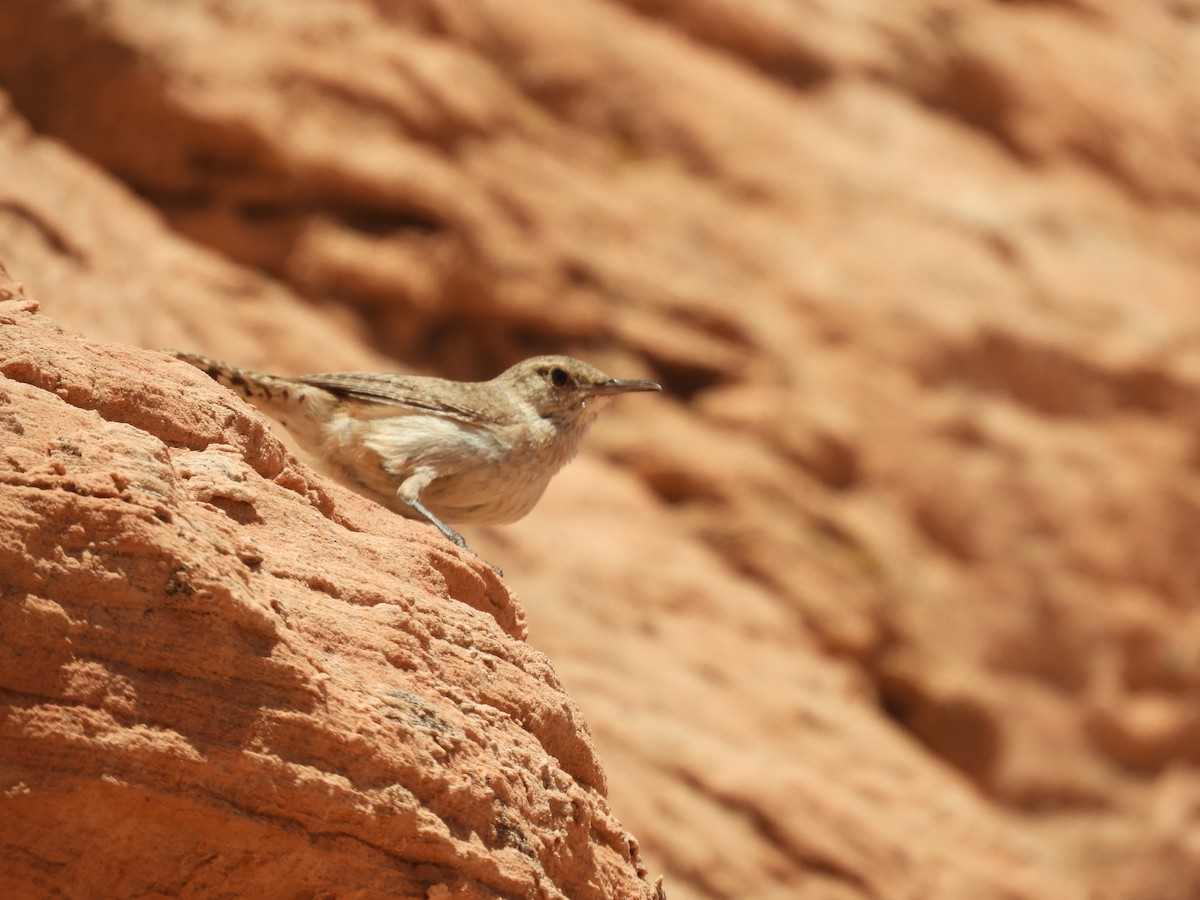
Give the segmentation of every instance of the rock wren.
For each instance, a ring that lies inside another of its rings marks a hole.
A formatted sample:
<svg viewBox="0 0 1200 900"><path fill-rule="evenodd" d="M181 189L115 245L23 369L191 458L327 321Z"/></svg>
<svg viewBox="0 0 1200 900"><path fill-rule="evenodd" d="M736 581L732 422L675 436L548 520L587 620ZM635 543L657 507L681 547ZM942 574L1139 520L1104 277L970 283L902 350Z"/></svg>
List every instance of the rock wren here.
<svg viewBox="0 0 1200 900"><path fill-rule="evenodd" d="M586 362L564 356L539 356L520 362L488 382L460 382L413 375L353 372L281 377L248 371L200 355L168 350L172 355L200 369L220 383L240 393L262 411L281 423L345 485L404 515L429 522L460 547L468 548L463 538L446 523L507 524L521 519L535 506L551 478L574 457L581 440L607 399L619 393L662 390L653 381L611 378Z"/></svg>

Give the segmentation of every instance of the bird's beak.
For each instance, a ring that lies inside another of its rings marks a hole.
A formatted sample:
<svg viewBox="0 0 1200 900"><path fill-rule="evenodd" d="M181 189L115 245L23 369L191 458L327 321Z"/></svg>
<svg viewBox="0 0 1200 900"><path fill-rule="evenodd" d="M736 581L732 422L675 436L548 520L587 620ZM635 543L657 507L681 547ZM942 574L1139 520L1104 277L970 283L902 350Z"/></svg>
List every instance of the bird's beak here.
<svg viewBox="0 0 1200 900"><path fill-rule="evenodd" d="M590 391L594 395L608 395L630 392L662 391L662 387L658 383L646 380L634 379L623 379L614 378L593 386Z"/></svg>

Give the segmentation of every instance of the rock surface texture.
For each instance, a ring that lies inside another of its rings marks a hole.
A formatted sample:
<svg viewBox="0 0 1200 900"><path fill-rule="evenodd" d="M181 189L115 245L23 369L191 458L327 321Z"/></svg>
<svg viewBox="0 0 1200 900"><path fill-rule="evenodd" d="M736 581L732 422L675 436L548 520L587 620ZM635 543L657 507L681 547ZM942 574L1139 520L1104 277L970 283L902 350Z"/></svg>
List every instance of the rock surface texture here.
<svg viewBox="0 0 1200 900"><path fill-rule="evenodd" d="M4 845L2 896L179 896L654 897L639 870L637 847L604 803L605 778L581 715L564 693L547 659L524 642L524 615L488 565L455 557L404 522L337 488L315 483L257 417L210 383L155 354L66 336L22 302L0 302L0 522L3 723L0 727L0 838Z"/></svg>
<svg viewBox="0 0 1200 900"><path fill-rule="evenodd" d="M663 871L671 898L1190 899L1200 895L1200 8L1194 0L795 2L756 0L342 0L236 5L217 0L7 0L0 14L0 259L10 276L0 333L0 894L151 894L649 897ZM235 398L149 348L194 349L267 372L399 368L486 379L526 355L558 351L665 384L667 395L612 409L527 520L466 536L506 577L315 475Z"/></svg>

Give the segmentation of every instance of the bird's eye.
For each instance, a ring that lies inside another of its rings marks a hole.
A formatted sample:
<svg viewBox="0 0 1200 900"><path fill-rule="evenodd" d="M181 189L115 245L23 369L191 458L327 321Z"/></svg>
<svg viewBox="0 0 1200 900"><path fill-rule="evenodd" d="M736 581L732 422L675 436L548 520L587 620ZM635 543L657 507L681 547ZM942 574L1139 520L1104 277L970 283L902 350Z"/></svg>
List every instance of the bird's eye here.
<svg viewBox="0 0 1200 900"><path fill-rule="evenodd" d="M549 375L550 379L555 386L560 387L564 386L568 380L568 373L562 368L556 367L550 370Z"/></svg>

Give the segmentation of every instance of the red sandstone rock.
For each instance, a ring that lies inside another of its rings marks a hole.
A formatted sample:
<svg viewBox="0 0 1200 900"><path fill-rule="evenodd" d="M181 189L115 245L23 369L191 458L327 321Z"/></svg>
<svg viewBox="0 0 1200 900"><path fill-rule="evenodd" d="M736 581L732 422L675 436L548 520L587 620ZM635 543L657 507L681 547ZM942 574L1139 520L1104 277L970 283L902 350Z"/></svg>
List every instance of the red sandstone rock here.
<svg viewBox="0 0 1200 900"><path fill-rule="evenodd" d="M576 706L565 696L546 658L523 643L523 613L489 567L335 486L316 481L242 405L161 355L84 341L32 314L33 303L0 302L0 635L0 722L0 893L7 897L143 895L511 897L652 897L633 841L607 810L605 777Z"/></svg>
<svg viewBox="0 0 1200 900"><path fill-rule="evenodd" d="M148 347L179 344L269 371L411 365L458 377L487 377L531 351L565 351L664 380L674 398L613 411L527 521L470 536L521 594L534 645L548 652L593 727L618 813L680 898L832 896L1190 898L1200 892L1200 827L1190 805L1200 653L1197 441L1200 221L1200 64L1195 3L913 1L904 5L568 0L522 6L490 2L232 4L12 0L0 14L0 82L14 100L0 118L0 257L53 316L93 337Z"/></svg>

